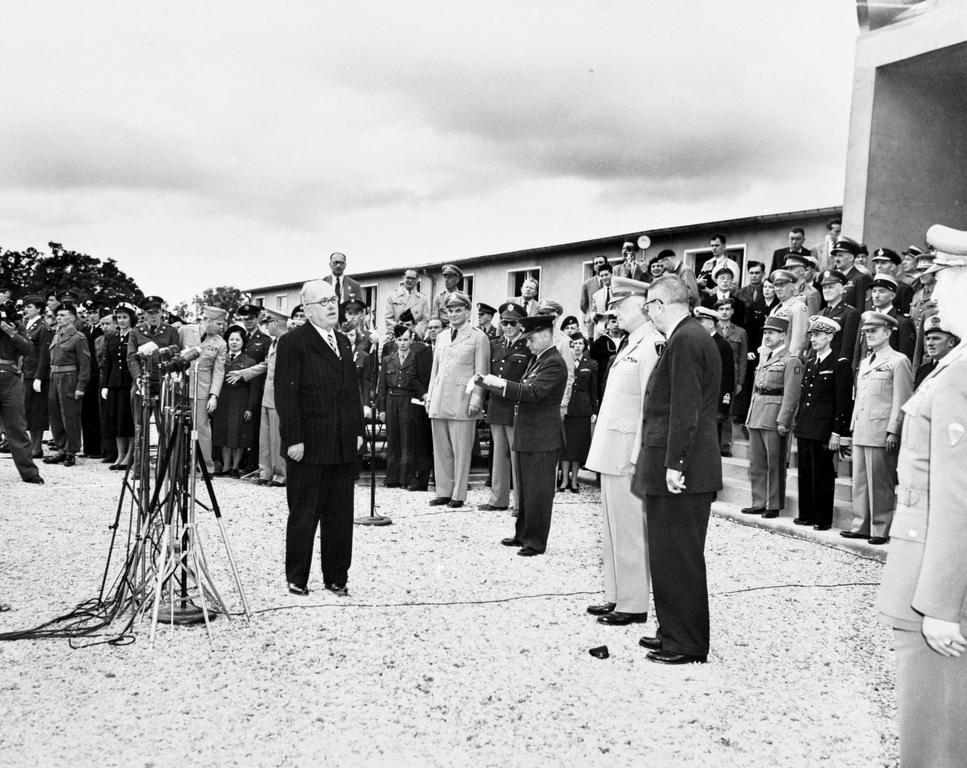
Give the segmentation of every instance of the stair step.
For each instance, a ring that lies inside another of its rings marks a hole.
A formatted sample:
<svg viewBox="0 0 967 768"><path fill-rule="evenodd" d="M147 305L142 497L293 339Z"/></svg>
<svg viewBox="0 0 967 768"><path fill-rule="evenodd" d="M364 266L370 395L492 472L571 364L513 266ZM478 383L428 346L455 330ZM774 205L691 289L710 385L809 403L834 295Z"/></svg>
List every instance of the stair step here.
<svg viewBox="0 0 967 768"><path fill-rule="evenodd" d="M749 441L743 438L734 440L731 449L733 459L749 460ZM838 477L845 478L851 478L851 462L848 460L836 459ZM795 447L795 442L794 440L790 455L789 465L791 469L798 467L798 453ZM724 462L729 457L723 457Z"/></svg>
<svg viewBox="0 0 967 768"><path fill-rule="evenodd" d="M722 458L723 479L733 478L749 483L749 465L747 461L734 458ZM836 478L834 496L836 500L850 503L852 498L852 487L850 479L842 477ZM787 471L787 490L792 493L796 493L798 489L798 469L790 467Z"/></svg>
<svg viewBox="0 0 967 768"><path fill-rule="evenodd" d="M748 507L751 503L751 485L747 479L730 477L725 480L723 490L718 492L717 500L732 504L741 507ZM833 525L837 529L849 528L852 520L852 510L851 501L834 498ZM784 509L779 512L781 517L793 518L797 516L799 511L798 498L795 487L790 487L787 483L785 504Z"/></svg>

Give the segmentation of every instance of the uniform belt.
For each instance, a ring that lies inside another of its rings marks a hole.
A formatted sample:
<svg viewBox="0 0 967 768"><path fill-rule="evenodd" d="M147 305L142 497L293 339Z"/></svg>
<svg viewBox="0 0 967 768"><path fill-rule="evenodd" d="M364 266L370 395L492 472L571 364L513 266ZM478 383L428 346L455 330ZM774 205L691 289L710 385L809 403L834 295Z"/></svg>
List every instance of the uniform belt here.
<svg viewBox="0 0 967 768"><path fill-rule="evenodd" d="M754 391L757 394L765 396L783 396L783 388L765 388L756 386Z"/></svg>
<svg viewBox="0 0 967 768"><path fill-rule="evenodd" d="M77 365L52 365L49 370L53 373L60 373L73 372L78 370Z"/></svg>

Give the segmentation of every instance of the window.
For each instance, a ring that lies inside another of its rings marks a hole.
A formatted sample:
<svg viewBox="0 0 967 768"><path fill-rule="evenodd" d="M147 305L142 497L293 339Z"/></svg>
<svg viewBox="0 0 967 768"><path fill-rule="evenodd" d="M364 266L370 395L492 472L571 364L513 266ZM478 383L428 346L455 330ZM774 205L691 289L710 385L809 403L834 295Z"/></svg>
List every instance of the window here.
<svg viewBox="0 0 967 768"><path fill-rule="evenodd" d="M711 248L701 248L699 249L686 249L683 253L683 265L693 270L697 277L703 266L712 256ZM740 274L734 284L736 288L744 283L746 244L737 244L735 245L727 245L725 254L739 265Z"/></svg>
<svg viewBox="0 0 967 768"><path fill-rule="evenodd" d="M464 274L462 291L467 294L473 305L474 293L474 276L471 274Z"/></svg>
<svg viewBox="0 0 967 768"><path fill-rule="evenodd" d="M286 304L287 294L281 294L276 296L276 310L282 312L286 312Z"/></svg>
<svg viewBox="0 0 967 768"><path fill-rule="evenodd" d="M508 297L513 298L521 297L521 289L525 280L530 279L537 280L540 284L541 274L541 267L530 267L528 268L508 271L507 287L508 291ZM537 297L539 298L540 294L540 285L538 289Z"/></svg>
<svg viewBox="0 0 967 768"><path fill-rule="evenodd" d="M593 276L594 276L593 267L593 260L584 262L582 266L583 272L582 282L585 282ZM613 268L616 265L609 259L609 263L611 263Z"/></svg>
<svg viewBox="0 0 967 768"><path fill-rule="evenodd" d="M256 304L260 307L264 307L264 297L258 297L255 301Z"/></svg>
<svg viewBox="0 0 967 768"><path fill-rule="evenodd" d="M376 301L377 303L378 285L376 284L371 284L367 285L362 285L361 287L363 294L362 298L372 314L375 316L377 308Z"/></svg>

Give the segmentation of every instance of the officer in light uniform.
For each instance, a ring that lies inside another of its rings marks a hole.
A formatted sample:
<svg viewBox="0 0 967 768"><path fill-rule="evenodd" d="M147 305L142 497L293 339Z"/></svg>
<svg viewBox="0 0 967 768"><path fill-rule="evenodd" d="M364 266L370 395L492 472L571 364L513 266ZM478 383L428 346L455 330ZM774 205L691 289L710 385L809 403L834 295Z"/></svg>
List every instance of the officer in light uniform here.
<svg viewBox="0 0 967 768"><path fill-rule="evenodd" d="M201 323L182 326L179 330L181 351L180 356L183 361L190 363L187 395L193 402L193 413L194 425L198 433L198 443L199 451L210 473L215 472L212 456L212 438L210 418L216 407L224 380L227 349L226 343L222 336L227 324L227 312L220 308L206 305L203 309L203 319Z"/></svg>
<svg viewBox="0 0 967 768"><path fill-rule="evenodd" d="M746 422L750 437L749 475L752 488L752 506L742 509L743 514L760 514L765 518L777 518L785 502L785 484L788 438L798 406L803 364L790 351L786 344L789 322L784 317L770 316L763 325L763 346L760 350L760 361L755 373L753 394Z"/></svg>
<svg viewBox="0 0 967 768"><path fill-rule="evenodd" d="M76 327L76 310L71 303L62 303L57 309L57 330L49 346L49 368L50 374L49 407L51 427L57 452L45 458L44 463L62 463L66 466L74 466L76 462L75 456L80 451L82 408L83 398L89 383L92 363L88 341Z"/></svg>
<svg viewBox="0 0 967 768"><path fill-rule="evenodd" d="M937 367L903 408L905 415L898 466L898 497L890 547L877 608L893 628L897 662L897 689L901 768L920 766L963 766L967 752L967 503L967 343L962 341ZM967 233L934 225L927 233L927 241L939 250L932 271L937 277L935 294L943 326L961 338L967 338Z"/></svg>
<svg viewBox="0 0 967 768"><path fill-rule="evenodd" d="M896 318L884 313L870 311L863 313L861 329L870 354L861 361L857 372L855 399L851 428L853 432L852 491L853 520L850 529L840 532L844 538L867 538L870 543L878 545L887 543L895 504L895 489L897 481L897 453L903 416L901 408L913 391L913 374L908 358L890 346L890 336L899 324Z"/></svg>
<svg viewBox="0 0 967 768"><path fill-rule="evenodd" d="M809 313L806 306L801 297L795 294L797 278L790 270L780 269L772 272L770 279L775 288L776 295L780 303L771 310L770 315L785 319L789 323L785 343L791 355L799 357L803 354L806 348L806 332Z"/></svg>
<svg viewBox="0 0 967 768"><path fill-rule="evenodd" d="M647 382L658 359L657 345L665 341L648 317L645 302L648 283L621 277L614 277L612 299L609 309L617 312L619 327L629 335L626 341L612 359L586 465L588 469L600 473L603 527L605 602L587 609L600 623L620 626L646 621L649 601L650 578L645 515L642 501L631 492L631 484L641 443L642 413Z"/></svg>
<svg viewBox="0 0 967 768"><path fill-rule="evenodd" d="M816 314L821 310L822 297L812 284L813 270L817 262L812 256L804 253L788 253L783 268L794 275L796 282L793 292L806 307L808 316Z"/></svg>

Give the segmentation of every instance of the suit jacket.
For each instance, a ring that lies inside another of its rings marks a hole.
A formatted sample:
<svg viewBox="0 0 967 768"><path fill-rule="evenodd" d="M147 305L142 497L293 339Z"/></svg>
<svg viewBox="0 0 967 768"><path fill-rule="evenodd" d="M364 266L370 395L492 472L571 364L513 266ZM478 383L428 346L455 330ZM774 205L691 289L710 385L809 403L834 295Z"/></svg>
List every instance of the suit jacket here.
<svg viewBox="0 0 967 768"><path fill-rule="evenodd" d="M862 446L885 447L887 434L900 435L903 418L902 406L911 396L913 389L913 375L909 360L899 352L888 347L878 352L873 362L867 357L861 361L857 375L855 401L851 426L854 445Z"/></svg>
<svg viewBox="0 0 967 768"><path fill-rule="evenodd" d="M721 373L721 360L715 342L695 318L685 318L669 334L666 346L649 380L645 395L642 430L642 442L632 486L633 493L643 498L647 495L672 495L666 487L666 469L678 470L684 474L686 487L682 494L705 493L722 490L722 472L717 427L717 411Z"/></svg>
<svg viewBox="0 0 967 768"><path fill-rule="evenodd" d="M526 340L520 335L509 345L506 338L502 336L491 343L491 374L509 381L520 381L534 357L526 345ZM514 403L508 400L499 392L489 391L486 407L487 414L486 423L500 425L514 425Z"/></svg>
<svg viewBox="0 0 967 768"><path fill-rule="evenodd" d="M650 282L650 274L648 268L645 264L635 261L629 269L626 262L619 264L613 268L613 276L619 276L644 282Z"/></svg>
<svg viewBox="0 0 967 768"><path fill-rule="evenodd" d="M339 298L341 303L345 301L352 295L359 299L363 299L364 295L360 284L355 280L344 273L340 278L340 283L341 295ZM324 277L323 280L333 285L333 277L331 274Z"/></svg>
<svg viewBox="0 0 967 768"><path fill-rule="evenodd" d="M160 380L160 371L159 362L170 358L181 350L178 330L172 326L162 323L157 326L152 334L147 325L143 323L131 329L128 335L128 345L127 362L133 379L138 379L142 372L142 363L146 363L150 381L156 381ZM138 353L137 348L152 340L159 347L158 351L147 358L141 358Z"/></svg>
<svg viewBox="0 0 967 768"><path fill-rule="evenodd" d="M583 315L587 316L592 312L591 307L592 299L594 295L602 286L601 282L595 274L582 284L580 300L580 309Z"/></svg>
<svg viewBox="0 0 967 768"><path fill-rule="evenodd" d="M842 329L833 336L831 347L834 357L844 357L851 359L856 346L861 313L842 299L836 307L826 306L819 314L837 321Z"/></svg>
<svg viewBox="0 0 967 768"><path fill-rule="evenodd" d="M810 249L803 247L799 250L794 252L788 246L775 250L773 253L771 265L766 265L768 268L765 273L767 278L774 270L783 268L788 254L795 253L808 256L813 255Z"/></svg>
<svg viewBox="0 0 967 768"><path fill-rule="evenodd" d="M460 328L455 339L451 341L451 330L446 329L438 335L435 345L430 384L427 394L428 417L459 420L474 420L479 417L467 415L471 403L478 408L483 406L483 389L476 386L471 394L467 394L466 388L469 381L477 374L484 376L490 372L490 343L483 332L467 323Z"/></svg>
<svg viewBox="0 0 967 768"><path fill-rule="evenodd" d="M566 363L556 348L552 345L538 356L520 382L507 381L503 395L517 405L517 411L512 450L519 452L542 452L560 450L563 446L563 435L560 407L567 379Z"/></svg>
<svg viewBox="0 0 967 768"><path fill-rule="evenodd" d="M200 347L200 356L191 363L190 375L197 375L197 390L193 381L189 381L188 396L197 400L207 400L210 395L220 396L226 371L227 345L224 339L217 335L206 336L202 341L202 328L198 324L182 325L178 331L180 344L183 350ZM243 356L235 360L247 359L250 365L255 363L252 359ZM245 366L235 365L231 370L242 370Z"/></svg>
<svg viewBox="0 0 967 768"><path fill-rule="evenodd" d="M610 286L606 286L602 285L592 296L589 311L589 315L599 314L603 314L607 311L609 300L612 294L612 290Z"/></svg>
<svg viewBox="0 0 967 768"><path fill-rule="evenodd" d="M843 436L849 436L853 402L852 397L853 379L850 361L844 357L838 357L832 351L820 362L812 355L806 363L804 369L794 432L798 438L827 442L833 433Z"/></svg>
<svg viewBox="0 0 967 768"><path fill-rule="evenodd" d="M574 379L567 411L567 416L590 416L596 414L598 410L598 387L597 383L598 371L597 363L585 356L574 366Z"/></svg>
<svg viewBox="0 0 967 768"><path fill-rule="evenodd" d="M746 309L744 301L742 301L738 291L733 288L728 291L728 296L736 300L733 306L733 316L732 320L736 325L745 328L745 313ZM716 304L719 300L719 293L716 287L711 290L703 292L701 302L702 306L713 309L716 309Z"/></svg>
<svg viewBox="0 0 967 768"><path fill-rule="evenodd" d="M430 315L430 303L428 298L416 290L410 292L401 286L387 296L384 309L384 320L387 333L392 333L394 328L403 312L409 309L415 321L415 330L422 336L425 332Z"/></svg>
<svg viewBox="0 0 967 768"><path fill-rule="evenodd" d="M281 336L277 344L275 386L276 409L280 419L281 453L285 455L288 447L302 442L306 451L301 462L312 464L342 464L355 462L357 458L357 438L363 434L363 419L352 349L347 337L340 333L336 333L339 356L328 346L312 323L308 322Z"/></svg>
<svg viewBox="0 0 967 768"><path fill-rule="evenodd" d="M734 353L731 346L720 333L715 332L712 336L720 356L721 366L720 388L718 406L720 416L727 417L730 411L732 398L734 394L736 381Z"/></svg>

